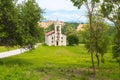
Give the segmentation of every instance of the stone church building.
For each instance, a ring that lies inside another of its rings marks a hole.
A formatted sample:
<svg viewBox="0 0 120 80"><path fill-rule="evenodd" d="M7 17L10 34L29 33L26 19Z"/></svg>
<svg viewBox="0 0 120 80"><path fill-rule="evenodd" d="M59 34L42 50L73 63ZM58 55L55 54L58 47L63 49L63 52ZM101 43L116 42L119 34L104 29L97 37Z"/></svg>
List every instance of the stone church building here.
<svg viewBox="0 0 120 80"><path fill-rule="evenodd" d="M45 43L49 46L66 46L66 35L62 34L61 31L61 23L58 21L54 23L54 30L50 31L45 34Z"/></svg>

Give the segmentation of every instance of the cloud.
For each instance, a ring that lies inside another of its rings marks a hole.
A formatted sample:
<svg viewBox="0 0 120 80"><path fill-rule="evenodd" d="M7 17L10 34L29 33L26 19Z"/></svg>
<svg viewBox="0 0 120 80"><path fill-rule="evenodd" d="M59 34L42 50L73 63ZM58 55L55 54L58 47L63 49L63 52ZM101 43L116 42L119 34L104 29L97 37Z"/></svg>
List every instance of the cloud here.
<svg viewBox="0 0 120 80"><path fill-rule="evenodd" d="M85 15L81 15L77 13L72 13L72 11L67 12L69 11L59 12L60 11L54 12L54 11L50 13L45 16L47 18L45 19L52 20L57 20L58 19L62 21L66 21L67 23L67 21L80 22L86 22L87 20L86 16Z"/></svg>
<svg viewBox="0 0 120 80"><path fill-rule="evenodd" d="M72 2L69 0L36 0L41 8L48 10L77 10L77 8L73 6Z"/></svg>

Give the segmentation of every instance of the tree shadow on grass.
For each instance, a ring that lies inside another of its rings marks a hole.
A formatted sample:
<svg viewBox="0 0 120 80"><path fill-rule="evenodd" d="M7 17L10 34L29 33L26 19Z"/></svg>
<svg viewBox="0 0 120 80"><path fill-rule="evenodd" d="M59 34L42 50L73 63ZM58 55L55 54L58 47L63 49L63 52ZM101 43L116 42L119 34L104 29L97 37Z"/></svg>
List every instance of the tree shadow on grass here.
<svg viewBox="0 0 120 80"><path fill-rule="evenodd" d="M6 66L17 65L21 66L28 65L32 65L32 64L29 60L21 58L3 58L5 59L0 59L0 65L8 65Z"/></svg>

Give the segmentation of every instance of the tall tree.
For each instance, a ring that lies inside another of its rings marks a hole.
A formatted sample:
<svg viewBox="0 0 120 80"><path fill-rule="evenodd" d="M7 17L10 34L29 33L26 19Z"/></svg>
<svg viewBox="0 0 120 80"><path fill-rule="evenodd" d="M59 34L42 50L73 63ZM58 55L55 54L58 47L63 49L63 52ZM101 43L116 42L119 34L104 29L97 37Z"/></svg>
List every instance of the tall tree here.
<svg viewBox="0 0 120 80"><path fill-rule="evenodd" d="M39 42L40 37L39 33L40 35L40 29L38 29L38 27L37 22L42 20L43 16L42 15L43 11L42 10L35 1L36 0L29 0L25 1L21 4L18 6L19 12L19 28L17 32L19 33L17 34L21 36L18 37L19 43L18 41L18 45L22 46L26 46L26 45L30 47L28 48L33 48L33 44L34 46L36 42Z"/></svg>
<svg viewBox="0 0 120 80"><path fill-rule="evenodd" d="M105 22L103 18L102 20L102 17L97 16L96 18L96 16L94 17L92 23L93 21L93 41L94 39L93 44L94 51L96 54L95 53L98 63L98 68L100 63L99 57L100 57L99 55L101 55L101 57L102 60L100 61L104 62L104 58L103 58L104 54L107 50L109 42L108 31L108 27L106 23L103 22Z"/></svg>
<svg viewBox="0 0 120 80"><path fill-rule="evenodd" d="M103 22L105 21L99 18L96 18L96 20L94 16L92 23L93 21L93 44L92 42L93 46L93 51L95 54L97 60L97 64L99 68L100 60L100 56L101 58L101 62L104 62L104 55L108 48L109 44L108 29L109 29L107 24ZM90 36L89 31L90 31L88 27L90 25L87 25L83 27L84 29L82 32L82 37L84 38L85 46L88 50L89 53L90 50L89 45L90 41L89 40Z"/></svg>
<svg viewBox="0 0 120 80"><path fill-rule="evenodd" d="M116 30L116 35L114 39L113 53L113 57L116 58L116 59L119 63L120 65L120 0L103 0L103 2L101 6L101 13L104 15L101 15L113 22L115 26Z"/></svg>
<svg viewBox="0 0 120 80"><path fill-rule="evenodd" d="M90 45L89 45L91 57L93 70L94 74L94 78L96 73L95 68L93 56L93 43L92 45L93 40L93 36L92 31L93 33L93 29L92 25L93 27L92 23L92 19L94 11L95 11L96 3L99 3L99 0L70 0L75 4L73 5L79 8L83 5L85 5L88 12L88 15L90 27L89 26L90 30Z"/></svg>
<svg viewBox="0 0 120 80"><path fill-rule="evenodd" d="M16 37L17 23L17 18L18 20L17 15L17 8L15 7L14 0L0 0L0 45L9 46L7 47L16 45L16 41L17 35Z"/></svg>

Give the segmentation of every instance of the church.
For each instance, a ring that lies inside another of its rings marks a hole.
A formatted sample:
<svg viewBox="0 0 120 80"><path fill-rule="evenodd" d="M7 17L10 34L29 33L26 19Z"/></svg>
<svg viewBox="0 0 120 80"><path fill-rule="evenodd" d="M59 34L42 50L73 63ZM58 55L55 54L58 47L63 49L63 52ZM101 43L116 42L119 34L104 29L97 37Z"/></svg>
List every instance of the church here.
<svg viewBox="0 0 120 80"><path fill-rule="evenodd" d="M61 25L60 21L58 21L54 23L54 30L50 31L45 34L45 44L47 44L49 46L66 46L66 35L62 34L61 31Z"/></svg>

